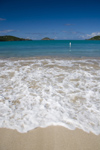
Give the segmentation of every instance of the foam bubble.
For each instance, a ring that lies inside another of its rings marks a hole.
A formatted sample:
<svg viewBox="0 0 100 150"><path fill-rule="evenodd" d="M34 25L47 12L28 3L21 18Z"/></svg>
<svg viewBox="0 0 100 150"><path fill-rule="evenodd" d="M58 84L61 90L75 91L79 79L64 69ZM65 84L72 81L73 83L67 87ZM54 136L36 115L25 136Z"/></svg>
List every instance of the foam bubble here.
<svg viewBox="0 0 100 150"><path fill-rule="evenodd" d="M34 59L32 60L0 60L0 120L0 127L7 128L15 129L21 132L26 132L37 127L45 127L51 125L61 125L73 130L76 128L79 128L87 132L92 132L97 135L100 134L100 60L92 59L75 60L57 59Z"/></svg>

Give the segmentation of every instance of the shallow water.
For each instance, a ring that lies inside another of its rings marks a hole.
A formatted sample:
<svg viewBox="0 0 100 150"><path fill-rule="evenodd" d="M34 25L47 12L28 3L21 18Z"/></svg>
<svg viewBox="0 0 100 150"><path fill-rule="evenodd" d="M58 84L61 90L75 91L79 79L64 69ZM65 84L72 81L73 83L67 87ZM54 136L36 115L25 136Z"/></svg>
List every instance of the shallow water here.
<svg viewBox="0 0 100 150"><path fill-rule="evenodd" d="M96 57L100 57L100 41L96 41L82 40L49 40L51 41L43 40L45 41L39 40L41 41L24 41L6 42L0 42L0 58L4 58L19 57L37 57L45 56L62 57ZM71 42L71 47L70 45Z"/></svg>
<svg viewBox="0 0 100 150"><path fill-rule="evenodd" d="M0 62L0 127L16 129L20 132L26 132L37 127L45 127L51 125L61 125L67 128L72 129L79 128L87 132L92 132L97 135L100 134L100 59L94 59L86 58L82 59L78 59L46 58L38 58L32 57L34 58L19 59L15 58L9 59L1 59Z"/></svg>

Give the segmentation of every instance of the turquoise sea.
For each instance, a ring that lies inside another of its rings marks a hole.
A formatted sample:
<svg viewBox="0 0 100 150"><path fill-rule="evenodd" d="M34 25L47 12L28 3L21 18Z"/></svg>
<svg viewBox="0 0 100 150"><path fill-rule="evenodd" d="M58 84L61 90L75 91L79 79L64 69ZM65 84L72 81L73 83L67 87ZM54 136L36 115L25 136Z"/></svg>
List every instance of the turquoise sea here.
<svg viewBox="0 0 100 150"><path fill-rule="evenodd" d="M46 56L69 57L100 57L100 41L96 41L80 40L63 40L45 41L40 41L36 40L38 41L27 41L9 42L0 42L0 58L18 57L27 57ZM71 42L71 48L69 44L69 43Z"/></svg>
<svg viewBox="0 0 100 150"><path fill-rule="evenodd" d="M0 42L0 128L6 128L15 129L20 132L24 133L29 131L38 127L46 127L52 125L58 125L63 126L69 129L73 130L77 128L81 129L87 132L91 132L97 135L100 135L100 41L78 41L72 40L66 41L61 40L57 41L32 41L10 42Z"/></svg>

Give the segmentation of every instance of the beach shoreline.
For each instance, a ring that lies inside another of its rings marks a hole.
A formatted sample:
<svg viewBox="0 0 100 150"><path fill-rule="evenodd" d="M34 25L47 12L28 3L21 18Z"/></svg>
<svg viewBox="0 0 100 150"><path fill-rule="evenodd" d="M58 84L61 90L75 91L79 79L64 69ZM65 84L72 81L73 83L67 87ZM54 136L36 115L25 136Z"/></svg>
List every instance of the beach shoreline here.
<svg viewBox="0 0 100 150"><path fill-rule="evenodd" d="M1 72L0 76L1 80L0 79L1 85L1 94L0 98L1 102L1 121L0 128L4 127L13 129L17 129L20 132L26 132L37 127L45 127L49 125L62 125L69 129L73 129L78 128L82 129L88 132L90 131L96 134L100 134L100 125L99 127L100 122L99 120L100 116L99 112L100 108L99 97L100 97L99 88L100 61L94 60L74 60L40 59L35 59L33 60L5 61L1 61L0 66L1 64L0 72Z"/></svg>
<svg viewBox="0 0 100 150"><path fill-rule="evenodd" d="M74 57L70 56L34 56L30 57L0 57L0 60L3 61L25 61L40 60L70 60L68 61L73 60L77 60L75 61L80 60L80 61L83 60L100 60L100 59L99 55L98 57L84 57L86 56L81 57L73 56Z"/></svg>
<svg viewBox="0 0 100 150"><path fill-rule="evenodd" d="M50 127L42 128L37 128L26 133L20 133L15 130L3 128L0 129L0 150L33 150L62 150L99 150L100 148L100 135L98 135L98 136L91 133L87 133L79 129L73 130L69 130L66 128L59 126L48 126Z"/></svg>

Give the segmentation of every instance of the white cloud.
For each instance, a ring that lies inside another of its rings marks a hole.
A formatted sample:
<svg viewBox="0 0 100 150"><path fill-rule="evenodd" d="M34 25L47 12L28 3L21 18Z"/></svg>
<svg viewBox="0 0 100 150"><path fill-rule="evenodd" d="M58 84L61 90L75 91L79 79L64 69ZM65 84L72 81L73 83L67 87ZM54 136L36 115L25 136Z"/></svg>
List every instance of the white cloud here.
<svg viewBox="0 0 100 150"><path fill-rule="evenodd" d="M64 24L67 26L70 26L75 24L66 23L68 24Z"/></svg>
<svg viewBox="0 0 100 150"><path fill-rule="evenodd" d="M7 33L15 31L13 30L4 30L0 31L0 33Z"/></svg>
<svg viewBox="0 0 100 150"><path fill-rule="evenodd" d="M86 39L86 36L84 35L80 35L79 38Z"/></svg>
<svg viewBox="0 0 100 150"><path fill-rule="evenodd" d="M65 33L68 31L61 31Z"/></svg>
<svg viewBox="0 0 100 150"><path fill-rule="evenodd" d="M100 32L94 32L90 34L87 34L86 36L91 38L91 37L95 36L100 35Z"/></svg>
<svg viewBox="0 0 100 150"><path fill-rule="evenodd" d="M0 17L0 21L3 21L7 19L1 18Z"/></svg>
<svg viewBox="0 0 100 150"><path fill-rule="evenodd" d="M36 40L38 39L33 37L31 38L28 39Z"/></svg>
<svg viewBox="0 0 100 150"><path fill-rule="evenodd" d="M56 37L55 35L54 39L58 39L57 35Z"/></svg>
<svg viewBox="0 0 100 150"><path fill-rule="evenodd" d="M92 38L92 37L100 35L100 32L94 32L90 34L88 34L80 35L80 38L85 39Z"/></svg>

